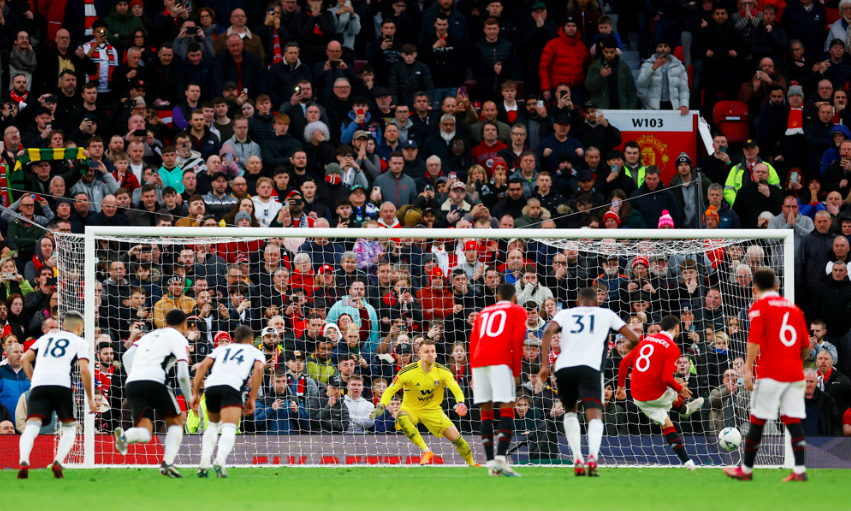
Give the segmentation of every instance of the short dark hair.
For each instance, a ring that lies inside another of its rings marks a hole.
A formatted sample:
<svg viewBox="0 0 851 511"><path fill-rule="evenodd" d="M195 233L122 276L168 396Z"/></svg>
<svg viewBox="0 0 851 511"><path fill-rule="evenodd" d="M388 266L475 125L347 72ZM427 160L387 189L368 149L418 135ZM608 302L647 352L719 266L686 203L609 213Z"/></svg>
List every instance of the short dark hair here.
<svg viewBox="0 0 851 511"><path fill-rule="evenodd" d="M591 287L585 287L578 292L577 297L577 302L581 301L585 303L591 303L596 304L597 300L596 289Z"/></svg>
<svg viewBox="0 0 851 511"><path fill-rule="evenodd" d="M253 341L254 333L252 329L246 325L239 325L234 332L233 339L235 343L242 343L249 342Z"/></svg>
<svg viewBox="0 0 851 511"><path fill-rule="evenodd" d="M663 331L669 331L673 329L680 324L681 320L677 316L670 314L662 318L660 325Z"/></svg>
<svg viewBox="0 0 851 511"><path fill-rule="evenodd" d="M178 309L173 309L167 313L165 320L167 326L175 327L180 326L186 322L187 316L182 310Z"/></svg>
<svg viewBox="0 0 851 511"><path fill-rule="evenodd" d="M497 294L500 300L511 300L515 296L516 290L515 285L507 283L503 283L498 286L497 290Z"/></svg>
<svg viewBox="0 0 851 511"><path fill-rule="evenodd" d="M760 267L753 273L753 285L760 291L774 291L776 284L776 275L772 268L765 267Z"/></svg>

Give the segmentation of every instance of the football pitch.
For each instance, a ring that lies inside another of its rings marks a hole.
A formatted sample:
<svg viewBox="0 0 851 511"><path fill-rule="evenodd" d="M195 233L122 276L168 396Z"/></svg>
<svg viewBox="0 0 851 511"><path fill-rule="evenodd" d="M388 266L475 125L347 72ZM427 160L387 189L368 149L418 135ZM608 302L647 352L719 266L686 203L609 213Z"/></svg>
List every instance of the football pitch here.
<svg viewBox="0 0 851 511"><path fill-rule="evenodd" d="M695 472L678 469L601 468L599 478L574 477L571 467L555 468L521 467L517 469L523 478L488 477L485 468L473 469L436 467L414 468L232 468L225 480L195 478L195 469L183 468L184 480L167 479L154 468L130 469L66 470L66 480L53 480L49 470L31 470L29 480L18 481L14 470L0 470L0 489L7 504L20 498L18 508L37 501L41 509L88 510L103 506L119 510L161 511L194 509L239 510L425 510L429 511L506 509L655 510L677 508L690 510L742 510L827 509L834 510L851 509L850 472L841 470L810 470L807 483L781 483L788 470L758 469L752 482L728 480L719 469L699 469Z"/></svg>

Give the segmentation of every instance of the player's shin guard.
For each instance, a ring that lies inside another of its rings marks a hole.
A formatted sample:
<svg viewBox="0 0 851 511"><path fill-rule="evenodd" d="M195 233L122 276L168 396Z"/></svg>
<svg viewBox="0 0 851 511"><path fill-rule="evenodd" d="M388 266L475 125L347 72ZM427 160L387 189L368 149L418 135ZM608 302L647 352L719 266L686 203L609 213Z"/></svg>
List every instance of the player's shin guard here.
<svg viewBox="0 0 851 511"><path fill-rule="evenodd" d="M420 448L424 452L430 450L408 415L400 413L397 418L397 422L403 432L409 440Z"/></svg>
<svg viewBox="0 0 851 511"><path fill-rule="evenodd" d="M761 439L766 421L751 415L749 428L745 440L743 462L743 471L750 474L754 466L756 456L761 444Z"/></svg>
<svg viewBox="0 0 851 511"><path fill-rule="evenodd" d="M128 444L141 443L149 443L152 439L152 433L145 428L135 427L129 429L125 431L125 437Z"/></svg>
<svg viewBox="0 0 851 511"><path fill-rule="evenodd" d="M201 458L199 466L203 469L209 468L212 455L216 445L221 424L220 422L216 423L208 423L208 425L202 437L202 447Z"/></svg>
<svg viewBox="0 0 851 511"><path fill-rule="evenodd" d="M679 434L673 426L669 428L663 428L663 434L665 439L674 451L682 463L687 463L690 459L686 451L683 443Z"/></svg>
<svg viewBox="0 0 851 511"><path fill-rule="evenodd" d="M584 463L584 459L581 453L581 429L577 414L574 412L564 414L564 427L569 446L574 458L574 462L580 462Z"/></svg>
<svg viewBox="0 0 851 511"><path fill-rule="evenodd" d="M73 447L76 439L76 422L69 422L67 423L63 423L61 429L61 434L57 449L55 460L57 462L61 465Z"/></svg>
<svg viewBox="0 0 851 511"><path fill-rule="evenodd" d="M452 443L456 448L459 454L465 461L469 466L475 465L475 462L473 458L471 449L467 441L463 437L459 435Z"/></svg>
<svg viewBox="0 0 851 511"><path fill-rule="evenodd" d="M481 432L482 442L487 461L490 461L494 459L494 445L493 424L494 414L493 410L481 411Z"/></svg>
<svg viewBox="0 0 851 511"><path fill-rule="evenodd" d="M237 426L231 423L225 423L220 426L221 434L218 445L218 449L215 464L219 466L225 466L227 458L232 450L235 442Z"/></svg>
<svg viewBox="0 0 851 511"><path fill-rule="evenodd" d="M21 436L19 443L20 459L21 464L29 464L29 457L34 444L34 441L38 435L42 424L40 421L28 420L26 423L25 429Z"/></svg>
<svg viewBox="0 0 851 511"><path fill-rule="evenodd" d="M604 425L601 419L592 419L588 424L587 431L589 450L589 456L597 460L602 441L604 430Z"/></svg>
<svg viewBox="0 0 851 511"><path fill-rule="evenodd" d="M513 408L500 408L500 415L499 428L497 438L497 456L501 456L504 457L510 445L512 437L513 423L515 414Z"/></svg>
<svg viewBox="0 0 851 511"><path fill-rule="evenodd" d="M806 472L805 459L806 442L804 429L799 419L791 418L783 416L782 419L791 437L791 441L794 459L794 466L793 473L798 474L802 474Z"/></svg>
<svg viewBox="0 0 851 511"><path fill-rule="evenodd" d="M183 436L183 427L177 425L173 425L168 427L165 439L163 462L168 465L173 465L181 444Z"/></svg>

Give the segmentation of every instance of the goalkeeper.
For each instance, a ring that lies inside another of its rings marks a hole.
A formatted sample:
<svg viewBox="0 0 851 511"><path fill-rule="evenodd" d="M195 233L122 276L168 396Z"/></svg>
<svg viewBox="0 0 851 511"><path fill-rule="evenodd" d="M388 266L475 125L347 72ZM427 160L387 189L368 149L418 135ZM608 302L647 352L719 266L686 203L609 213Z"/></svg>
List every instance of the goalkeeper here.
<svg viewBox="0 0 851 511"><path fill-rule="evenodd" d="M463 392L448 369L442 365L436 363L436 348L433 340L425 339L419 349L419 361L408 365L401 369L388 389L384 393L379 404L369 416L374 419L382 415L393 396L401 390L405 391L401 407L396 419L396 429L401 431L416 445L423 451L420 464L425 466L434 458L434 454L425 442L417 429L417 424L421 423L434 435L439 438L444 436L453 443L461 456L469 466L480 466L474 462L470 446L463 438L458 430L440 408L444 398L444 389L448 387L455 396L457 403L454 409L462 418L467 412Z"/></svg>

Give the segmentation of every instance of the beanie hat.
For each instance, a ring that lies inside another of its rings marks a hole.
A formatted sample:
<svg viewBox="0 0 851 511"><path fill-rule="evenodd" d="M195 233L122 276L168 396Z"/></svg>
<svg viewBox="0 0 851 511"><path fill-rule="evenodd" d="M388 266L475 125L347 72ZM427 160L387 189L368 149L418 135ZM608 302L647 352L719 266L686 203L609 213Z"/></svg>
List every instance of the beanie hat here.
<svg viewBox="0 0 851 511"><path fill-rule="evenodd" d="M674 223L672 218L668 210L663 210L663 211L658 223L658 228L667 227L674 228Z"/></svg>
<svg viewBox="0 0 851 511"><path fill-rule="evenodd" d="M705 218L713 217L716 221L716 223L720 223L720 218L716 208L714 205L710 205L706 211L705 214Z"/></svg>
<svg viewBox="0 0 851 511"><path fill-rule="evenodd" d="M605 213L603 218L603 222L604 224L607 219L611 218L615 220L618 226L620 226L621 221L619 215L613 211L610 210Z"/></svg>
<svg viewBox="0 0 851 511"><path fill-rule="evenodd" d="M793 95L798 95L802 97L803 98L804 96L802 87L798 85L794 85L789 87L787 94L787 98L792 96Z"/></svg>
<svg viewBox="0 0 851 511"><path fill-rule="evenodd" d="M691 165L692 167L692 161L688 154L686 152L682 152L677 158L676 162L677 166L682 163L688 163L690 167Z"/></svg>
<svg viewBox="0 0 851 511"><path fill-rule="evenodd" d="M435 266L429 273L429 283L431 284L433 280L437 277L441 278L445 277L443 272L439 267Z"/></svg>

